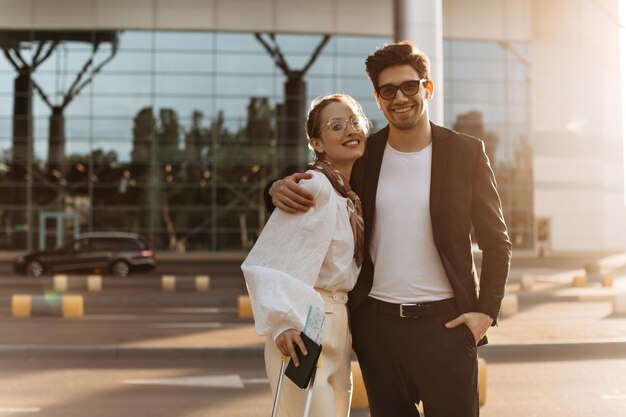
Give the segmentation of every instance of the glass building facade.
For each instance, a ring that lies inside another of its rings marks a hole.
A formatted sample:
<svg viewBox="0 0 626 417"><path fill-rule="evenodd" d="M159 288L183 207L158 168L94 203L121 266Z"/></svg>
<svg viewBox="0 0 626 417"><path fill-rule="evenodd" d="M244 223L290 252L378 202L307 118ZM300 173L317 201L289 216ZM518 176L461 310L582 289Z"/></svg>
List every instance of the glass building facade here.
<svg viewBox="0 0 626 417"><path fill-rule="evenodd" d="M18 250L56 244L58 229L70 236L78 227L81 231L115 230L141 233L159 250L198 251L246 250L253 244L267 217L261 194L266 183L294 166L303 167L308 154L302 126L308 102L319 95L338 91L348 93L360 101L376 129L386 124L373 99L371 84L364 74L364 57L391 39L349 36L275 35L247 33L144 31L45 32L23 31L1 31L0 40L0 144L0 250ZM526 46L449 40L445 42L445 126L486 139L514 242L519 248L533 246L532 169L528 139L528 75L522 57Z"/></svg>
<svg viewBox="0 0 626 417"><path fill-rule="evenodd" d="M444 106L446 127L483 139L496 179L511 240L516 248L532 248L535 243L532 154L529 137L530 115L530 77L528 44L522 43L459 41L444 41L444 59L445 95Z"/></svg>

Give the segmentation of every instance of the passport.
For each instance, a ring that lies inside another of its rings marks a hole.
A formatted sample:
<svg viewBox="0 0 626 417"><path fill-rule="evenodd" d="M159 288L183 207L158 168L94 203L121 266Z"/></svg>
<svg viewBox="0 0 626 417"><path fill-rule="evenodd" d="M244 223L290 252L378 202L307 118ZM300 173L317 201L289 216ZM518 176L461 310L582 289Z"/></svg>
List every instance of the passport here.
<svg viewBox="0 0 626 417"><path fill-rule="evenodd" d="M303 389L307 387L317 365L322 348L321 344L317 344L312 340L302 331L300 335L308 352L308 356L304 356L297 345L294 345L300 364L299 368L295 366L293 360L290 361L285 371L285 375L291 380L300 388Z"/></svg>

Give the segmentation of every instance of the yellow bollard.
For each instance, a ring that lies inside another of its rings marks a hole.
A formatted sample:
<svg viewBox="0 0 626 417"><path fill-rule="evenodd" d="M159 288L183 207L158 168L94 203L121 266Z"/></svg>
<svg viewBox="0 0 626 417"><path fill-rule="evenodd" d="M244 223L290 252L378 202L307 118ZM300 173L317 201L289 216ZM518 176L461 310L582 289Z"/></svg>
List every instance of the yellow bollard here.
<svg viewBox="0 0 626 417"><path fill-rule="evenodd" d="M352 403L351 408L356 409L366 409L369 405L367 396L360 367L357 361L352 361L351 366L353 381L353 390Z"/></svg>
<svg viewBox="0 0 626 417"><path fill-rule="evenodd" d="M586 287L588 282L586 274L585 276L580 275L582 276L574 276L572 283L573 287L578 287L576 288L582 287Z"/></svg>
<svg viewBox="0 0 626 417"><path fill-rule="evenodd" d="M479 402L480 406L484 405L487 400L487 365L485 359L481 358L478 358L478 378L479 398Z"/></svg>
<svg viewBox="0 0 626 417"><path fill-rule="evenodd" d="M535 275L531 275L525 274L521 277L521 288L525 290L531 290L533 286L536 279Z"/></svg>
<svg viewBox="0 0 626 417"><path fill-rule="evenodd" d="M602 280L601 280L603 288L604 287L613 287L614 283L614 279L612 275L608 274L602 276Z"/></svg>
<svg viewBox="0 0 626 417"><path fill-rule="evenodd" d="M82 317L84 313L83 304L83 297L80 295L61 295L57 294L39 295L29 295L17 294L12 296L12 317L52 316L61 316L65 318L77 318Z"/></svg>
<svg viewBox="0 0 626 417"><path fill-rule="evenodd" d="M253 318L253 313L251 305L250 297L246 295L239 295L238 298L238 318Z"/></svg>
<svg viewBox="0 0 626 417"><path fill-rule="evenodd" d="M621 315L626 314L626 293L618 293L613 296L613 314L616 314Z"/></svg>
<svg viewBox="0 0 626 417"><path fill-rule="evenodd" d="M515 294L505 294L501 304L501 313L502 317L506 317L511 316L517 313L519 309L519 305L518 296Z"/></svg>
<svg viewBox="0 0 626 417"><path fill-rule="evenodd" d="M67 276L65 275L54 275L53 280L53 285L54 291L59 292L66 292L68 289L68 283Z"/></svg>
<svg viewBox="0 0 626 417"><path fill-rule="evenodd" d="M18 294L16 295L12 295L11 301L12 315L14 317L31 317L31 295L22 295Z"/></svg>
<svg viewBox="0 0 626 417"><path fill-rule="evenodd" d="M196 291L201 292L206 292L209 290L210 282L210 277L207 275L200 275L195 277L195 283Z"/></svg>
<svg viewBox="0 0 626 417"><path fill-rule="evenodd" d="M97 292L102 290L102 277L99 275L89 275L87 278L87 290L91 292Z"/></svg>
<svg viewBox="0 0 626 417"><path fill-rule="evenodd" d="M82 317L84 312L83 305L83 297L79 295L67 295L63 297L62 304L62 316L65 318L78 318Z"/></svg>
<svg viewBox="0 0 626 417"><path fill-rule="evenodd" d="M175 291L176 287L176 277L172 275L163 275L162 278L162 287L163 291L171 292Z"/></svg>

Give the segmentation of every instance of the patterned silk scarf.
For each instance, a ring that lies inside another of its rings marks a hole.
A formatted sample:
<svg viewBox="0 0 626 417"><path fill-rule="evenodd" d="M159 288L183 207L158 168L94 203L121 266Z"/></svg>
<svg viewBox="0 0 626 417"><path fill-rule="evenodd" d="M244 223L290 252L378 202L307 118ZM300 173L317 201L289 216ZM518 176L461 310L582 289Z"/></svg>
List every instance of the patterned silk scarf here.
<svg viewBox="0 0 626 417"><path fill-rule="evenodd" d="M349 184L345 179L340 171L333 164L326 160L319 160L314 163L313 168L318 171L323 173L329 180L337 192L344 197L348 199L347 207L351 226L353 233L355 243L354 256L357 266L361 266L363 261L364 251L364 225L361 202L360 198L352 190Z"/></svg>

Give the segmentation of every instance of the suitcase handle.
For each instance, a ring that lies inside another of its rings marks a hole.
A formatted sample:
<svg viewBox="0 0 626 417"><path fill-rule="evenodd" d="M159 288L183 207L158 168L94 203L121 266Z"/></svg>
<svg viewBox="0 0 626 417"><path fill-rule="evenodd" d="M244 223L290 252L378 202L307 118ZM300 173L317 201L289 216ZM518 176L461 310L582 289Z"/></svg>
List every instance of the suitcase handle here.
<svg viewBox="0 0 626 417"><path fill-rule="evenodd" d="M276 417L278 410L278 405L280 397L282 387L282 383L286 366L290 360L290 356L285 355L281 355L281 367L278 381L276 389L272 411L272 417ZM303 416L308 417L310 409L312 396L313 392L313 386L317 370L321 365L321 354L317 362L316 367L313 371L308 387L307 397L304 410Z"/></svg>
<svg viewBox="0 0 626 417"><path fill-rule="evenodd" d="M276 417L278 409L278 404L280 396L282 385L283 378L285 369L287 364L291 357L287 355L281 355L281 367L279 377L275 394L274 402L271 416Z"/></svg>

